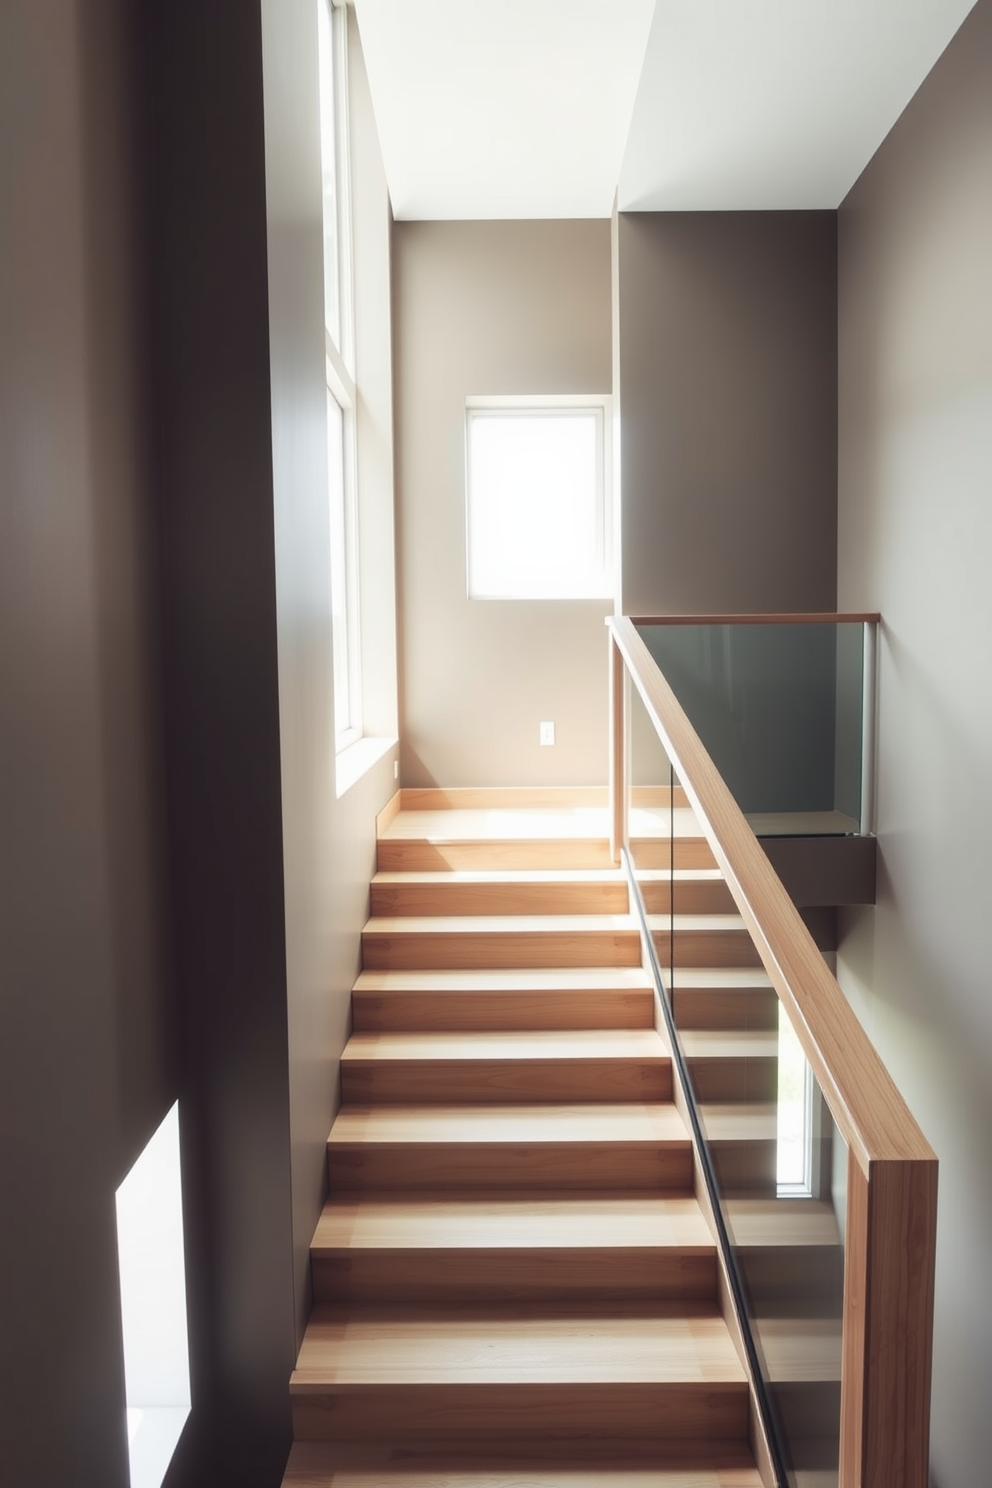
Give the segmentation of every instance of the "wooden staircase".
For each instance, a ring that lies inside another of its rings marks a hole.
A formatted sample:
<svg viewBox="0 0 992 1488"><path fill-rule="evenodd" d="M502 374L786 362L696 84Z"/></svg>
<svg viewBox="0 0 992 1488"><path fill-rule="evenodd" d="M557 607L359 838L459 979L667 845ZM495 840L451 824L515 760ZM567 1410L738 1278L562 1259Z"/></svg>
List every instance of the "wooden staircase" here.
<svg viewBox="0 0 992 1488"><path fill-rule="evenodd" d="M692 1144L673 1095L670 1050L655 1024L654 1001L622 875L609 862L605 806L587 792L403 792L402 809L380 819L378 862L353 1009L354 1031L341 1065L342 1106L328 1140L329 1195L311 1246L315 1307L291 1382L295 1442L285 1477L286 1488L566 1488L761 1488L749 1444L749 1389L739 1354L719 1308L717 1258L711 1230L695 1197ZM740 1039L768 1038L768 987L706 851L687 825L680 844L693 913L673 911L661 873L650 911L692 970L679 1002L693 1063L716 1113L755 1094L741 1085ZM728 1162L740 1161L740 1144L728 1139Z"/></svg>

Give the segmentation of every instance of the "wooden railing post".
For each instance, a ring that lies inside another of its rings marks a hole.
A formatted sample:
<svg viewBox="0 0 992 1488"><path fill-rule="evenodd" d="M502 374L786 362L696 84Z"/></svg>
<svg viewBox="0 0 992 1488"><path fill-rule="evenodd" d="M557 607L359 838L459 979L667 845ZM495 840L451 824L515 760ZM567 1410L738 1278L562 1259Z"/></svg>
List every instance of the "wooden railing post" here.
<svg viewBox="0 0 992 1488"><path fill-rule="evenodd" d="M870 1164L867 1177L852 1153L849 1157L848 1174L841 1399L840 1488L926 1488L928 1480L931 1355L937 1184L937 1161L878 1161Z"/></svg>
<svg viewBox="0 0 992 1488"><path fill-rule="evenodd" d="M624 660L611 633L609 640L609 772L610 794L610 837L611 853L614 863L619 864L624 837L626 783L624 777L625 753L624 718Z"/></svg>

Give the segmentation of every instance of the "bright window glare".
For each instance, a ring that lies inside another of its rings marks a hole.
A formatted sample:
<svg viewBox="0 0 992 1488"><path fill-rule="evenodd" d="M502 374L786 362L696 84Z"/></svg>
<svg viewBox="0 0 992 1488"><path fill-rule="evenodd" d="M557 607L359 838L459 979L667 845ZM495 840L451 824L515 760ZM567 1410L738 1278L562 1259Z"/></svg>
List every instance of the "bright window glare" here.
<svg viewBox="0 0 992 1488"><path fill-rule="evenodd" d="M607 570L602 407L504 412L469 409L467 441L468 485L468 592L472 598L578 598L607 596L611 589Z"/></svg>
<svg viewBox="0 0 992 1488"><path fill-rule="evenodd" d="M778 1063L779 1081L777 1111L777 1186L780 1194L808 1194L810 1182L810 1071L799 1040L781 1004L779 1010L779 1052Z"/></svg>
<svg viewBox="0 0 992 1488"><path fill-rule="evenodd" d="M179 1142L178 1105L173 1106L117 1191L116 1204L131 1488L160 1488L190 1408L190 1393Z"/></svg>

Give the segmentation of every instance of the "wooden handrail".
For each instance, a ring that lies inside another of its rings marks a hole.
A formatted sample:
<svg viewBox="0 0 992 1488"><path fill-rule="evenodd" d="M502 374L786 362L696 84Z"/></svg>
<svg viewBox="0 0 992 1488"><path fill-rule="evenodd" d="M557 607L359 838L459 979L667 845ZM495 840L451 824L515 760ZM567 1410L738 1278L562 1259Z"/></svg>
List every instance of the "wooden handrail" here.
<svg viewBox="0 0 992 1488"><path fill-rule="evenodd" d="M687 626L691 625L810 624L880 623L881 617L878 612L849 613L815 612L795 613L752 613L646 616L627 616L635 625Z"/></svg>
<svg viewBox="0 0 992 1488"><path fill-rule="evenodd" d="M835 614L829 610L804 610L796 615L627 615L622 617L631 621L636 625L877 625L882 618L876 610L867 610L863 613L839 613Z"/></svg>
<svg viewBox="0 0 992 1488"><path fill-rule="evenodd" d="M665 747L771 979L787 1009L838 1128L864 1171L875 1160L932 1160L933 1153L822 956L738 806L629 617L612 617L609 629Z"/></svg>
<svg viewBox="0 0 992 1488"><path fill-rule="evenodd" d="M838 1129L848 1148L840 1434L840 1488L925 1488L928 1479L929 1415L936 1225L937 1159L830 971L744 817L630 618L611 616L611 703L615 709L623 698L617 675L626 667L663 744L780 999L784 1003ZM613 789L615 816L623 786L623 726L614 720ZM828 616L825 620L879 618Z"/></svg>

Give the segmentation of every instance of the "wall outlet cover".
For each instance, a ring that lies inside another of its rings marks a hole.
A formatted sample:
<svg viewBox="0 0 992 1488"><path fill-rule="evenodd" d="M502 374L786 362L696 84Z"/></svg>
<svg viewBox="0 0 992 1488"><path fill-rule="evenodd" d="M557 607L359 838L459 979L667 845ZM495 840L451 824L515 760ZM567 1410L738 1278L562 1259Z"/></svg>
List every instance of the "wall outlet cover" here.
<svg viewBox="0 0 992 1488"><path fill-rule="evenodd" d="M541 746L553 746L555 743L555 725L553 721L540 722L539 728L540 732L540 742Z"/></svg>

